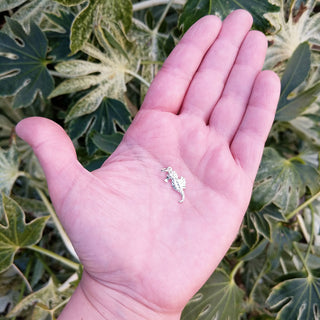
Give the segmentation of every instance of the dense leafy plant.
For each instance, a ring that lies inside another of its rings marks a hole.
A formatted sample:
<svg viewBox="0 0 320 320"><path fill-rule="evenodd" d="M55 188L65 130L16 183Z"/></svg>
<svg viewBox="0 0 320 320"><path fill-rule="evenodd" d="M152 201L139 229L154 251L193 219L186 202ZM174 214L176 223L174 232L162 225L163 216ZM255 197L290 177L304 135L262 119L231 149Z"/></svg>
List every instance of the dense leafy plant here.
<svg viewBox="0 0 320 320"><path fill-rule="evenodd" d="M139 108L149 84L178 39L197 19L207 14L217 14L223 18L232 10L242 7L251 12L254 18L254 28L264 31L270 42L265 67L275 70L281 77L282 90L274 124L271 131L256 180L251 202L238 237L217 270L186 307L182 315L183 320L208 319L320 319L320 181L319 166L320 132L319 125L320 59L320 2L315 0L229 1L202 0L151 0L141 1L119 0L1 0L0 7L2 28L0 34L0 190L0 317L4 319L55 319L71 295L81 275L81 269L74 251L55 214L49 200L44 175L30 148L14 135L14 126L22 118L33 115L48 117L62 124L73 140L80 160L90 170L99 166L115 149Z"/></svg>

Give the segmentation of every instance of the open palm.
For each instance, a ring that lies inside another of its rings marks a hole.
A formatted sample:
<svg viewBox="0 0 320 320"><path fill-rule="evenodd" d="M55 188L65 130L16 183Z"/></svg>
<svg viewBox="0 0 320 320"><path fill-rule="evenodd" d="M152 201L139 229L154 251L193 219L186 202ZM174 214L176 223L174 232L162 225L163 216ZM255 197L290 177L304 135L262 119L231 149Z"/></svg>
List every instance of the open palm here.
<svg viewBox="0 0 320 320"><path fill-rule="evenodd" d="M143 105L118 148L99 170L89 173L78 163L72 143L60 127L48 120L40 118L25 119L17 127L17 133L33 147L45 171L53 204L84 266L84 274L81 287L92 304L101 302L111 291L136 301L157 313L178 315L183 307L209 276L220 261L236 235L250 198L254 178L260 161L264 143L272 123L279 93L279 80L271 71L261 71L267 46L264 34L250 30L252 18L246 11L238 10L228 16L223 23L216 17L208 16L197 22L186 34L166 61L150 88ZM186 179L185 200L180 204L181 195L165 182L166 173L160 170L169 166Z"/></svg>

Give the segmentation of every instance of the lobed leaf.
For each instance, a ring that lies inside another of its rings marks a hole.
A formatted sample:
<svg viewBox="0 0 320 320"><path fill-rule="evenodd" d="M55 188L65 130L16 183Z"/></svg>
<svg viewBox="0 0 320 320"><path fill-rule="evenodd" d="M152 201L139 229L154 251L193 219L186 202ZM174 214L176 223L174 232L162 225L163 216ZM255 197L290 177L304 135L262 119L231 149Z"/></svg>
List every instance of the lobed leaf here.
<svg viewBox="0 0 320 320"><path fill-rule="evenodd" d="M71 26L75 16L71 13L60 10L58 15L51 13L46 13L46 15L50 21L52 21L57 27L63 29L55 31L53 30L49 30L45 32L47 38L49 42L50 52L50 56L54 57L55 61L62 60L66 60L70 59L71 52L70 47L70 38Z"/></svg>
<svg viewBox="0 0 320 320"><path fill-rule="evenodd" d="M13 262L14 256L19 249L34 245L41 239L42 233L46 223L49 217L43 217L35 219L29 223L25 224L25 217L24 213L17 203L12 199L3 194L2 195L2 202L6 221L6 225L0 225L0 273L9 268Z"/></svg>
<svg viewBox="0 0 320 320"><path fill-rule="evenodd" d="M39 27L32 23L30 27L30 31L28 35L19 23L11 19L6 20L17 40L14 40L4 33L0 33L0 95L5 96L15 95L13 107L16 108L30 105L35 99L37 94L41 93L43 97L47 97L52 90L54 85L53 80L46 67L47 40L44 34Z"/></svg>
<svg viewBox="0 0 320 320"><path fill-rule="evenodd" d="M257 175L251 202L250 208L255 211L259 211L267 205L272 203L279 207L283 214L288 213L296 208L299 202L300 197L304 194L307 187L313 195L319 190L320 185L319 172L312 166L308 164L304 164L294 159L288 160L284 158L273 148L267 147L265 149L261 164Z"/></svg>
<svg viewBox="0 0 320 320"><path fill-rule="evenodd" d="M25 29L25 30L29 30L30 24L33 23L39 26L41 26L42 30L46 29L53 26L47 18L46 12L58 13L61 8L60 4L53 0L30 0L21 2L21 0L18 1L10 0L8 1L15 7L10 17L15 20L19 22ZM1 30L8 35L13 35L6 23ZM3 1L1 0L0 3Z"/></svg>
<svg viewBox="0 0 320 320"><path fill-rule="evenodd" d="M115 133L108 135L103 135L99 133L95 132L93 132L91 136L91 138L94 144L101 150L108 154L112 154L118 146L122 140L123 136L123 134L119 133Z"/></svg>
<svg viewBox="0 0 320 320"><path fill-rule="evenodd" d="M101 26L97 26L96 33L98 39L105 52L100 51L98 48L88 43L82 49L86 54L100 61L98 62L93 62L81 60L70 60L57 65L56 68L61 74L72 78L63 82L55 88L50 97L87 89L93 89L74 104L69 112L65 120L68 121L96 111L106 96L117 100L124 101L124 94L126 90L126 83L130 78L128 74L134 73L140 63L139 54L136 46L126 39L119 40L122 35L120 30L115 29L115 34L112 38L112 44L110 41L111 34L107 38L104 30ZM118 50L119 46L123 50ZM117 46L113 45L116 41ZM130 59L127 58L130 54Z"/></svg>
<svg viewBox="0 0 320 320"><path fill-rule="evenodd" d="M13 143L8 150L4 150L0 148L0 192L5 193L3 194L9 195L14 184L16 180L22 173L19 169L20 160L19 155L16 148Z"/></svg>
<svg viewBox="0 0 320 320"><path fill-rule="evenodd" d="M264 31L268 30L271 26L269 22L264 17L265 12L274 12L279 10L279 7L273 5L266 0L256 0L252 1L240 0L220 1L208 0L187 0L182 13L179 19L179 24L183 31L184 32L194 23L202 17L209 14L213 14L218 15L222 20L232 11L238 9L244 9L248 11L252 14L254 21L254 28Z"/></svg>
<svg viewBox="0 0 320 320"><path fill-rule="evenodd" d="M105 21L121 24L126 32L128 31L131 25L132 19L132 4L130 0L89 0L86 7L77 15L73 23L72 27L70 41L71 39L71 51L74 53L80 50L88 40L94 29L94 26L97 16ZM59 0L60 3L70 6L84 2L85 1L70 0Z"/></svg>
<svg viewBox="0 0 320 320"><path fill-rule="evenodd" d="M277 313L277 320L301 320L299 319L308 320L314 320L319 318L320 302L320 278L310 274L308 277L301 277L284 281L273 288L271 293L267 300L267 303L271 309L277 309L281 311Z"/></svg>
<svg viewBox="0 0 320 320"><path fill-rule="evenodd" d="M32 315L32 319L43 320L55 320L55 313L61 308L61 304L71 295L70 289L66 292L61 291L53 282L52 278L50 278L46 285L37 291L30 294L19 302L9 313L8 317L16 317L20 315L23 310L33 307Z"/></svg>
<svg viewBox="0 0 320 320"><path fill-rule="evenodd" d="M105 136L111 135L117 132L116 126L120 127L124 132L131 123L130 114L124 104L117 100L109 99L104 98L102 102L96 111L92 113L78 118L70 121L69 128L69 134L72 139L77 139L84 134L86 138L86 144L88 153L92 154L97 151L98 147L97 144L97 140L95 144L92 139L95 134L99 134Z"/></svg>
<svg viewBox="0 0 320 320"><path fill-rule="evenodd" d="M241 307L242 300L244 293L236 284L232 278L222 269L217 269L203 287L190 301L182 312L181 320L191 320L189 319L208 320L216 319L223 320L236 320L240 318L242 308Z"/></svg>
<svg viewBox="0 0 320 320"><path fill-rule="evenodd" d="M290 58L301 43L308 42L315 48L320 45L320 13L314 13L314 8L316 4L317 0L306 0L304 4L300 6L299 12L295 12L295 6L290 6L289 11L289 15L286 9L286 0L279 0L280 12L268 13L265 16L274 27L276 30L273 34L268 37L271 45L268 49L264 67L267 69L277 68L283 62Z"/></svg>

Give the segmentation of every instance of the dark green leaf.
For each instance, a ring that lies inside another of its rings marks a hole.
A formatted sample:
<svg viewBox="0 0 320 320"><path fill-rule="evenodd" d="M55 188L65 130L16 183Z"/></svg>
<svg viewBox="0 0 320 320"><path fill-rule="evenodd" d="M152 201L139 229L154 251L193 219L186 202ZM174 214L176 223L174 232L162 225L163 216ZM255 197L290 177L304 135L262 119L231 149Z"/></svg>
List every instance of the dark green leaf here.
<svg viewBox="0 0 320 320"><path fill-rule="evenodd" d="M281 212L284 214L293 210L297 207L300 198L308 188L312 194L316 193L319 189L320 185L319 181L319 172L312 166L308 164L304 164L294 159L290 160L283 158L277 151L272 148L266 148L263 157L257 176L250 206L251 209L255 211L259 211L268 204L272 203L279 207Z"/></svg>
<svg viewBox="0 0 320 320"><path fill-rule="evenodd" d="M248 11L252 14L254 21L254 27L259 30L266 31L270 27L270 23L265 19L263 15L268 12L275 12L279 10L279 7L276 6L269 3L268 0L254 0L250 1L244 0L232 0L228 1L210 0L188 0L186 3L182 13L179 20L179 24L183 31L184 32L194 23L202 17L209 14L213 14L217 15L223 19L232 11L238 9L244 9Z"/></svg>
<svg viewBox="0 0 320 320"><path fill-rule="evenodd" d="M47 40L44 34L35 24L31 23L29 35L27 34L19 23L9 18L7 22L16 38L16 40L14 40L4 33L0 33L0 95L4 96L15 95L13 106L15 108L30 105L36 97L37 93L41 93L43 97L47 97L52 90L54 85L53 80L46 67L48 61L46 60L47 46Z"/></svg>
<svg viewBox="0 0 320 320"><path fill-rule="evenodd" d="M0 225L0 273L9 268L13 262L14 256L19 249L34 245L40 240L48 217L43 217L35 219L26 225L25 220L25 214L16 202L3 194L2 197L3 207L7 224L5 225Z"/></svg>
<svg viewBox="0 0 320 320"><path fill-rule="evenodd" d="M120 143L123 137L123 134L119 133L114 133L110 135L103 135L99 133L95 132L91 135L91 138L93 142L98 148L106 153L110 154L113 153Z"/></svg>
<svg viewBox="0 0 320 320"><path fill-rule="evenodd" d="M69 134L72 139L77 139L83 135L87 136L86 137L86 146L90 155L97 151L97 146L92 142L91 137L92 132L98 133L102 135L110 135L117 132L116 126L119 126L124 132L131 123L130 114L124 104L119 101L111 99L104 99L97 110L92 113L78 118L71 121L69 125Z"/></svg>
<svg viewBox="0 0 320 320"><path fill-rule="evenodd" d="M46 31L46 36L49 42L50 52L50 56L54 57L56 61L59 60L64 60L70 58L71 51L70 50L70 35L71 25L74 19L74 15L61 10L59 16L52 14L47 13L48 18L56 24L64 29L64 32L50 31Z"/></svg>
<svg viewBox="0 0 320 320"><path fill-rule="evenodd" d="M309 73L311 64L311 55L309 45L306 41L299 45L288 62L281 81L281 94L276 114L276 120L283 121L289 121L296 118L300 114L317 99L317 95L320 91L320 83L318 83L311 88L299 94L294 99L288 99L288 97L292 92L295 89L306 79Z"/></svg>
<svg viewBox="0 0 320 320"><path fill-rule="evenodd" d="M285 250L291 252L293 247L293 242L298 241L301 239L300 233L291 229L288 225L278 222L273 221L271 224L271 241L268 247L268 258L271 269L276 269L280 262L280 258Z"/></svg>
<svg viewBox="0 0 320 320"><path fill-rule="evenodd" d="M279 210L279 208L274 205L271 204L260 211L258 212L249 212L250 217L254 225L254 230L255 230L261 235L269 240L271 240L271 225L276 221L282 221L282 222L286 221L285 217L283 216Z"/></svg>
<svg viewBox="0 0 320 320"><path fill-rule="evenodd" d="M277 319L282 320L301 320L299 319L308 320L312 320L319 319L320 301L320 278L310 274L308 277L291 279L283 282L274 287L270 295L267 300L267 303L272 309L281 310L277 315Z"/></svg>
<svg viewBox="0 0 320 320"><path fill-rule="evenodd" d="M181 320L192 320L190 319L207 320L217 319L222 320L235 320L240 319L242 309L241 306L242 300L244 293L236 284L232 278L222 269L217 269L200 291L192 298L183 311L181 318Z"/></svg>

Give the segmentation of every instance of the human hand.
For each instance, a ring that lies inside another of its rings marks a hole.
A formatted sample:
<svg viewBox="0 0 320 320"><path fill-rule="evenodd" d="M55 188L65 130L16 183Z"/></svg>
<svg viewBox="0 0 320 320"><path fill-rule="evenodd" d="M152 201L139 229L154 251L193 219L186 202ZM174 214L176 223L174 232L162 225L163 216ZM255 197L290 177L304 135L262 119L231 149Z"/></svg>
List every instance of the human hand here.
<svg viewBox="0 0 320 320"><path fill-rule="evenodd" d="M18 124L17 133L31 145L39 159L47 178L51 198L59 217L75 248L84 267L83 277L74 297L63 313L60 319L79 318L90 319L82 308L92 308L101 319L178 319L184 306L210 275L222 259L237 233L249 201L254 180L268 133L272 124L280 90L279 78L270 71L261 71L268 43L262 33L250 30L253 19L246 11L238 10L229 15L223 23L215 16L204 17L191 27L166 61L153 82L141 108L117 149L100 169L90 173L79 164L71 141L59 126L44 118L28 118ZM169 166L186 179L185 200L179 204L181 197L169 184L165 183L166 173L160 170Z"/></svg>

